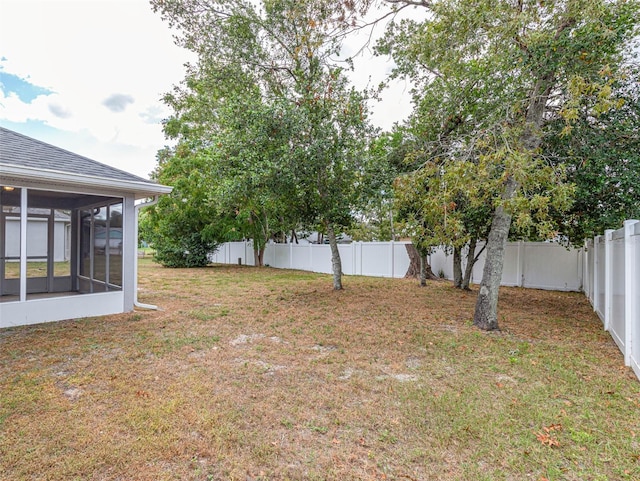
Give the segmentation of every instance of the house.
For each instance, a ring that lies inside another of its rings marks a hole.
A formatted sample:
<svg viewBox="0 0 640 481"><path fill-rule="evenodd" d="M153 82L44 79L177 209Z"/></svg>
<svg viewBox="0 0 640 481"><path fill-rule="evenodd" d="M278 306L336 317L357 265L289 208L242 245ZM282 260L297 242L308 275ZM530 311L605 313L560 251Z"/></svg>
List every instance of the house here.
<svg viewBox="0 0 640 481"><path fill-rule="evenodd" d="M48 243L48 209L31 208L31 216L28 221L27 235L30 240L30 255L40 257L42 262L46 262ZM71 217L65 211L56 210L54 214L54 262L70 261ZM6 216L5 251L6 256L19 260L20 238L20 207L8 207Z"/></svg>
<svg viewBox="0 0 640 481"><path fill-rule="evenodd" d="M67 319L105 315L132 311L137 301L137 214L140 207L149 204L140 201L171 192L171 187L161 185L4 128L0 127L0 328Z"/></svg>

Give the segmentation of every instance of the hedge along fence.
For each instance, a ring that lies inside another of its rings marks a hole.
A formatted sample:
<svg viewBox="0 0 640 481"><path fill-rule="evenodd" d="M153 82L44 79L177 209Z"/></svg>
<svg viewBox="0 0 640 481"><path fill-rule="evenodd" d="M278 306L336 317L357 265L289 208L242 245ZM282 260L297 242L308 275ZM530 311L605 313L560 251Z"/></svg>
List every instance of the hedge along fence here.
<svg viewBox="0 0 640 481"><path fill-rule="evenodd" d="M585 282L584 291L604 325L604 329L608 331L624 355L625 365L631 367L640 379L640 222L636 220L624 221L624 227L617 230L607 230L604 234L586 242L585 247Z"/></svg>
<svg viewBox="0 0 640 481"><path fill-rule="evenodd" d="M556 243L534 242L512 242L507 244L502 281L502 285L568 291L581 291L583 283L584 254L583 249L568 249ZM404 277L409 265L409 258L406 247L410 242L355 242L348 244L339 244L343 273L347 275L357 275L400 278ZM263 263L272 267L296 269L328 274L332 273L330 246L325 244L277 244L271 243L266 246ZM211 257L213 263L254 265L252 242L231 242L222 245ZM442 249L436 249L430 256L431 267L434 273L448 279L453 279L452 256ZM485 257L484 251L473 268L472 283L481 281Z"/></svg>

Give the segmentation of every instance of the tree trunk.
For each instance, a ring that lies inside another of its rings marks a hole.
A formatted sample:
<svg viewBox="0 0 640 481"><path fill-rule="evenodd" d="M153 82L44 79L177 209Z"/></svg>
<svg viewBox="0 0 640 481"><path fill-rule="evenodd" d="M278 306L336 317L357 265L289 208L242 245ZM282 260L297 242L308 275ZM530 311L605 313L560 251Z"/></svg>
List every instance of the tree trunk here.
<svg viewBox="0 0 640 481"><path fill-rule="evenodd" d="M470 241L468 250L466 258L467 260L463 279L461 289L466 290L470 290L470 282L474 266L480 254L486 246L486 244L480 251L476 256L477 239L473 237Z"/></svg>
<svg viewBox="0 0 640 481"><path fill-rule="evenodd" d="M326 222L326 227L329 243L331 250L331 254L333 277L333 290L342 290L342 285L341 279L342 273L341 264L341 260L336 237L332 224Z"/></svg>
<svg viewBox="0 0 640 481"><path fill-rule="evenodd" d="M453 272L454 280L453 278L455 288L461 288L462 284L462 255L460 247L454 247L453 254Z"/></svg>
<svg viewBox="0 0 640 481"><path fill-rule="evenodd" d="M495 211L486 247L487 251L486 258L480 290L477 300L474 316L474 325L484 330L498 330L497 313L498 293L502 275L504 260L504 255L512 218L512 214L500 206ZM540 131L547 101L555 83L555 71L539 75L532 93L529 98L524 128L520 140L526 153L533 153L540 145L542 138ZM505 182L502 200L511 200L520 184L510 174ZM568 27L571 23L564 23L562 29Z"/></svg>
<svg viewBox="0 0 640 481"><path fill-rule="evenodd" d="M499 288L502 275L504 260L504 254L510 228L512 216L502 205L495 210L487 243L487 252L481 285L476 304L474 316L474 325L484 330L494 330L499 329L497 317L497 308ZM510 175L505 184L504 199L510 199L514 194L518 186L517 182Z"/></svg>
<svg viewBox="0 0 640 481"><path fill-rule="evenodd" d="M254 265L259 267L263 267L264 265L264 254L265 248L263 245L261 248L257 249L254 248Z"/></svg>
<svg viewBox="0 0 640 481"><path fill-rule="evenodd" d="M405 246L410 263L404 277L407 278L415 278L419 277L420 273L420 269L421 257L413 244L405 244Z"/></svg>
<svg viewBox="0 0 640 481"><path fill-rule="evenodd" d="M430 265L429 265L427 256L422 257L413 244L405 244L405 246L410 262L406 273L404 277L407 278L415 278L419 279L421 275L421 266L423 259L425 264L425 278L431 280L436 280L437 278L433 273Z"/></svg>
<svg viewBox="0 0 640 481"><path fill-rule="evenodd" d="M420 286L423 287L427 285L426 282L428 274L427 275L427 270L430 270L430 265L429 267L427 256L421 256L420 259Z"/></svg>

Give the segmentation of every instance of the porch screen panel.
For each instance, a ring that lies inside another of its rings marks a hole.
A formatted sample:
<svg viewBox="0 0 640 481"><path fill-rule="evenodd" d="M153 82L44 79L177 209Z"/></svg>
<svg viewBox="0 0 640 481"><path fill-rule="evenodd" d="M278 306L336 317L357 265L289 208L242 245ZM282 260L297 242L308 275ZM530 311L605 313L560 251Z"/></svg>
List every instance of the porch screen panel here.
<svg viewBox="0 0 640 481"><path fill-rule="evenodd" d="M115 286L122 287L122 270L123 248L123 217L122 212L123 208L122 203L114 204L109 207L109 236L108 247L109 277L109 284Z"/></svg>
<svg viewBox="0 0 640 481"><path fill-rule="evenodd" d="M94 210L94 267L93 278L98 281L107 282L108 266L107 261L109 240L108 223L108 209L106 206Z"/></svg>
<svg viewBox="0 0 640 481"><path fill-rule="evenodd" d="M49 253L48 246L48 217L51 213L49 209L38 209L28 208L27 236L27 277L30 279L39 279L39 281L29 281L27 293L38 292L48 292L47 280L48 274L48 268L47 261ZM31 191L29 191L29 197L31 197Z"/></svg>
<svg viewBox="0 0 640 481"><path fill-rule="evenodd" d="M0 186L0 217L2 221L0 225L0 295L18 295L20 286L20 269L21 239L20 218L21 210L20 205L21 193L21 189L8 186Z"/></svg>
<svg viewBox="0 0 640 481"><path fill-rule="evenodd" d="M90 279L92 276L91 268L92 236L91 228L92 224L92 212L89 210L80 210L80 253L79 274Z"/></svg>
<svg viewBox="0 0 640 481"><path fill-rule="evenodd" d="M3 254L4 276L7 279L18 279L20 275L19 263L20 257L20 207L12 207L2 206L5 221L4 230L4 250Z"/></svg>
<svg viewBox="0 0 640 481"><path fill-rule="evenodd" d="M70 276L70 253L71 231L70 218L71 220L71 210L66 210L56 209L54 212L54 245L53 249L54 263L54 277Z"/></svg>

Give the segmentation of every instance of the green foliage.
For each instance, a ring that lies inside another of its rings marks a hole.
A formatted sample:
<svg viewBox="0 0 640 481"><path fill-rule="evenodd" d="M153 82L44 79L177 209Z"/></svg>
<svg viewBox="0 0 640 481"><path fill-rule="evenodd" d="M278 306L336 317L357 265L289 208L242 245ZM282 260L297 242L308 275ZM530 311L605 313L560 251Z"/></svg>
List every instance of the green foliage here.
<svg viewBox="0 0 640 481"><path fill-rule="evenodd" d="M156 250L154 260L168 267L200 267L208 264L207 254L215 251L223 239L218 229L220 220L208 206L207 198L208 186L204 175L207 158L179 150L175 152L165 150L159 153L159 167L154 175L160 183L174 187L171 194L161 197L157 205L147 209L140 226L145 239L151 243Z"/></svg>
<svg viewBox="0 0 640 481"><path fill-rule="evenodd" d="M187 232L185 233L179 233L177 237L173 237L167 236L156 240L155 243L158 247L154 259L159 263L166 267L179 268L204 267L209 263L208 254L215 250L215 244L205 241L199 232Z"/></svg>
<svg viewBox="0 0 640 481"><path fill-rule="evenodd" d="M570 132L567 132L567 123L561 118L549 124L543 149L553 164L563 163L568 166L568 179L576 185L574 203L570 209L563 213L553 212L554 219L561 234L574 245L582 245L583 239L604 233L604 229L618 229L625 219L640 219L640 193L638 186L640 175L640 86L638 82L640 67L633 65L624 69L612 85L611 103L617 106L603 112L599 111L599 99L597 94L585 96L580 106L576 108Z"/></svg>
<svg viewBox="0 0 640 481"><path fill-rule="evenodd" d="M637 34L640 5L637 0L551 0L543 2L531 0L448 0L419 2L394 0L393 5L421 5L428 11L424 21L403 20L398 23L392 22L378 48L379 53L392 55L396 65L394 75L409 77L413 82L414 111L410 125L414 136L425 144L418 149L423 158L417 177L404 190L417 215L410 219L426 244L448 237L448 244L463 240L463 222L450 214L451 207L480 205L481 198L490 207L491 217L484 276L473 323L485 329L497 329L497 299L504 258L504 245L513 226L519 235L548 237L555 234L551 211L562 212L569 207L573 189L566 181L563 166L549 164L541 149L545 124L560 117L567 123L566 134L578 117L577 110L586 95L596 98L595 111L604 112L616 104L611 97L612 75L621 63L623 51ZM449 201L447 192L462 194L462 202ZM463 185L464 173L474 181Z"/></svg>
<svg viewBox="0 0 640 481"><path fill-rule="evenodd" d="M360 197L357 201L356 220L348 232L354 240L363 241L386 241L395 239L399 235L404 235L397 221L396 209L394 203L394 190L393 186L396 178L410 167L405 162L405 158L411 147L403 130L397 126L390 132L381 133L370 143L368 153L364 160L364 167L358 180Z"/></svg>
<svg viewBox="0 0 640 481"><path fill-rule="evenodd" d="M621 61L620 53L637 28L638 2L616 1L526 2L459 1L423 2L430 13L426 21L406 20L392 22L385 37L377 46L379 53L392 55L397 66L392 75L410 77L414 83L414 111L406 127L414 139L413 163L417 170L404 176L397 184L401 212L406 207L405 225L416 232L421 229L422 244L463 244L468 236L486 231L493 210L501 206L514 217L513 234L524 237L545 238L556 235L556 227L550 215L568 209L574 189L566 180L565 165L540 154L541 128L548 119L555 119L565 136L578 118L578 107L585 96L591 97L591 112L608 111L618 103L612 97L612 69ZM504 187L509 179L518 187L505 198ZM410 4L399 0L393 4Z"/></svg>
<svg viewBox="0 0 640 481"><path fill-rule="evenodd" d="M227 234L253 238L256 250L262 248L272 233L288 230L298 225L313 227L319 225L330 234L351 224L353 207L358 201L370 133L367 121L366 97L348 86L343 70L332 60L340 54L342 40L356 11L353 4L337 5L327 0L281 0L256 3L242 0L174 1L153 0L151 6L179 31L178 43L198 54L197 64L189 67L186 80L164 99L176 112L165 124L167 136L178 139L179 147L207 158L203 171L208 185L205 197L210 207L227 220Z"/></svg>
<svg viewBox="0 0 640 481"><path fill-rule="evenodd" d="M550 215L569 208L574 188L566 181L565 166L538 154L541 134L538 129L550 113L571 122L575 120L574 103L588 91L596 100L594 108L604 109L611 105L609 80L602 66L619 58L620 46L632 36L638 2L520 2L517 7L509 2L444 2L424 3L431 13L430 19L423 21L406 20L391 24L385 37L378 45L378 52L392 55L397 65L393 75L410 77L414 83L414 110L406 128L415 140L410 162L417 168L396 182L397 202L405 228L424 249L441 244L456 246L463 244L471 237L486 237L494 208L503 206L514 218L512 236L549 239L558 233ZM509 178L518 186L510 196L504 197L504 185ZM555 88L567 85L563 95L556 94Z"/></svg>

